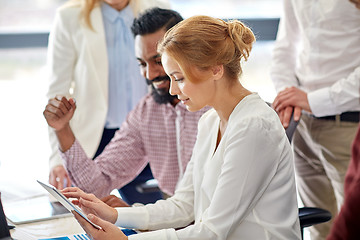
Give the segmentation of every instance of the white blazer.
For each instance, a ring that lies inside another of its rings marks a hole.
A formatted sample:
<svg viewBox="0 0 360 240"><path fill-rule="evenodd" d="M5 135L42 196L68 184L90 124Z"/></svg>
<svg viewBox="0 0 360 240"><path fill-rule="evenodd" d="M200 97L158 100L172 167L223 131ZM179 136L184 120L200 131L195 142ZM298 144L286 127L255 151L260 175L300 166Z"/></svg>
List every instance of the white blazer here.
<svg viewBox="0 0 360 240"><path fill-rule="evenodd" d="M49 37L48 54L48 67L50 83L47 97L52 98L58 95L62 95L75 98L77 107L73 118L70 122L71 127L76 137L89 157L93 157L99 145L102 135L108 109L108 59L102 15L100 6L96 7L91 13L90 19L94 30L89 29L80 18L80 4L76 2L70 4L66 4L57 10L54 23ZM132 0L130 3L135 15L150 7L157 6L165 8L170 7L167 0ZM49 128L49 138L52 152L50 158L50 169L63 163L58 152L58 141L53 130ZM133 102L138 102L145 92L138 87L141 86L146 87L143 81L142 83L133 83L133 90L132 94Z"/></svg>

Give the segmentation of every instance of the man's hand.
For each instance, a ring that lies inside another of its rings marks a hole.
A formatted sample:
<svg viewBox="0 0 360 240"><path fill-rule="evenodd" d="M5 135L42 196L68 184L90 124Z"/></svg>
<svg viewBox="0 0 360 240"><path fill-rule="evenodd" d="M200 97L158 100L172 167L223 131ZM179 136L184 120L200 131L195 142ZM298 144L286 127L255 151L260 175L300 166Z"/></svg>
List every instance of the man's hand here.
<svg viewBox="0 0 360 240"><path fill-rule="evenodd" d="M49 176L49 183L61 191L64 187L64 180L66 180L66 185L65 187L71 187L71 181L69 176L63 165L58 165L60 166L57 166L52 169L51 170Z"/></svg>
<svg viewBox="0 0 360 240"><path fill-rule="evenodd" d="M311 113L310 106L307 97L307 93L295 87L290 87L278 93L272 105L275 110L279 115L281 121L284 127L287 128L289 124L291 116L294 111L294 120L299 121L301 114L302 109Z"/></svg>
<svg viewBox="0 0 360 240"><path fill-rule="evenodd" d="M87 234L91 239L98 240L116 239L121 240L128 240L128 238L119 228L107 221L103 220L100 218L92 214L90 214L87 216L91 222L101 227L101 229L97 229L82 217L76 212L72 211L76 219Z"/></svg>
<svg viewBox="0 0 360 240"><path fill-rule="evenodd" d="M61 96L57 96L49 100L43 113L44 116L49 126L55 129L55 133L57 137L59 142L60 150L63 152L67 151L73 144L75 140L75 137L71 129L69 122L73 116L76 108L75 100L71 97L68 101L65 97Z"/></svg>
<svg viewBox="0 0 360 240"><path fill-rule="evenodd" d="M65 197L70 198L76 198L76 200L71 201L76 205L77 205L87 214L91 213L103 219L112 223L116 223L118 213L117 213L116 209L113 208L109 206L92 194L88 194L84 192L80 189L76 187L70 187L66 188L61 191L64 195Z"/></svg>
<svg viewBox="0 0 360 240"><path fill-rule="evenodd" d="M358 8L360 11L360 0L350 0L350 2L354 3L357 9Z"/></svg>
<svg viewBox="0 0 360 240"><path fill-rule="evenodd" d="M274 109L278 112L289 106L296 107L298 107L306 111L311 112L310 106L308 102L307 93L295 87L291 87L279 92L274 101L273 104Z"/></svg>
<svg viewBox="0 0 360 240"><path fill-rule="evenodd" d="M75 99L71 98L67 101L66 97L60 96L56 96L55 98L49 99L48 103L43 113L44 116L49 126L53 128L57 131L64 129L69 123L69 122L73 116L74 112L76 108Z"/></svg>
<svg viewBox="0 0 360 240"><path fill-rule="evenodd" d="M113 195L108 195L110 196L107 196L101 199L103 202L110 206L114 208L117 207L130 207L126 202L119 198Z"/></svg>
<svg viewBox="0 0 360 240"><path fill-rule="evenodd" d="M294 113L294 117L293 115L294 121L299 121L301 116L301 108L297 107L293 107L289 106L284 109L279 111L278 113L280 120L282 124L285 129L289 126L292 114Z"/></svg>

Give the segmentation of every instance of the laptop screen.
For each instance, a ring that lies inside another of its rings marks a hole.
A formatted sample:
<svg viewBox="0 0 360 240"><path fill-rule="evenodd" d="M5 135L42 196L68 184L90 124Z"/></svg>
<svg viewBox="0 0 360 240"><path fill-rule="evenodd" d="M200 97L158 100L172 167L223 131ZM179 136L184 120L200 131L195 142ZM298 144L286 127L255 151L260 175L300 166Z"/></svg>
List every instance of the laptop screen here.
<svg viewBox="0 0 360 240"><path fill-rule="evenodd" d="M1 194L0 197L0 239L6 238L10 237L10 233L7 222L3 208L1 200Z"/></svg>

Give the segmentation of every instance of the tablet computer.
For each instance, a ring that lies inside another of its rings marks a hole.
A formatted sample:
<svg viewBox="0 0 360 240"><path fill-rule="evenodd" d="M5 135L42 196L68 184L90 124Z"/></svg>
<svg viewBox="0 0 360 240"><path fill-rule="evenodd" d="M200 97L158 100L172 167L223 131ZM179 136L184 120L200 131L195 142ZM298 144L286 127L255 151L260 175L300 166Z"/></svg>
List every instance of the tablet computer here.
<svg viewBox="0 0 360 240"><path fill-rule="evenodd" d="M36 181L42 186L53 196L68 210L71 212L73 210L77 212L77 213L97 229L101 229L101 227L97 225L90 221L80 208L76 206L68 199L57 189L53 186L42 182L38 180Z"/></svg>

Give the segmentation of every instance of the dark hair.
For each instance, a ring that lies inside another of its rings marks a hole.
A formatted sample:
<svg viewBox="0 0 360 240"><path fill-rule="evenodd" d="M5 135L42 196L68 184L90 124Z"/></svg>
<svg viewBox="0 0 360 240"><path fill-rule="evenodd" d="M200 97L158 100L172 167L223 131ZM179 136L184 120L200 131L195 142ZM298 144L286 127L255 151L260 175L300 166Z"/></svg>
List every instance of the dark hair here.
<svg viewBox="0 0 360 240"><path fill-rule="evenodd" d="M131 29L134 36L140 35L144 35L148 34L153 33L161 29L168 30L179 22L183 20L182 16L177 12L172 10L155 7L147 10L138 17L134 19Z"/></svg>

